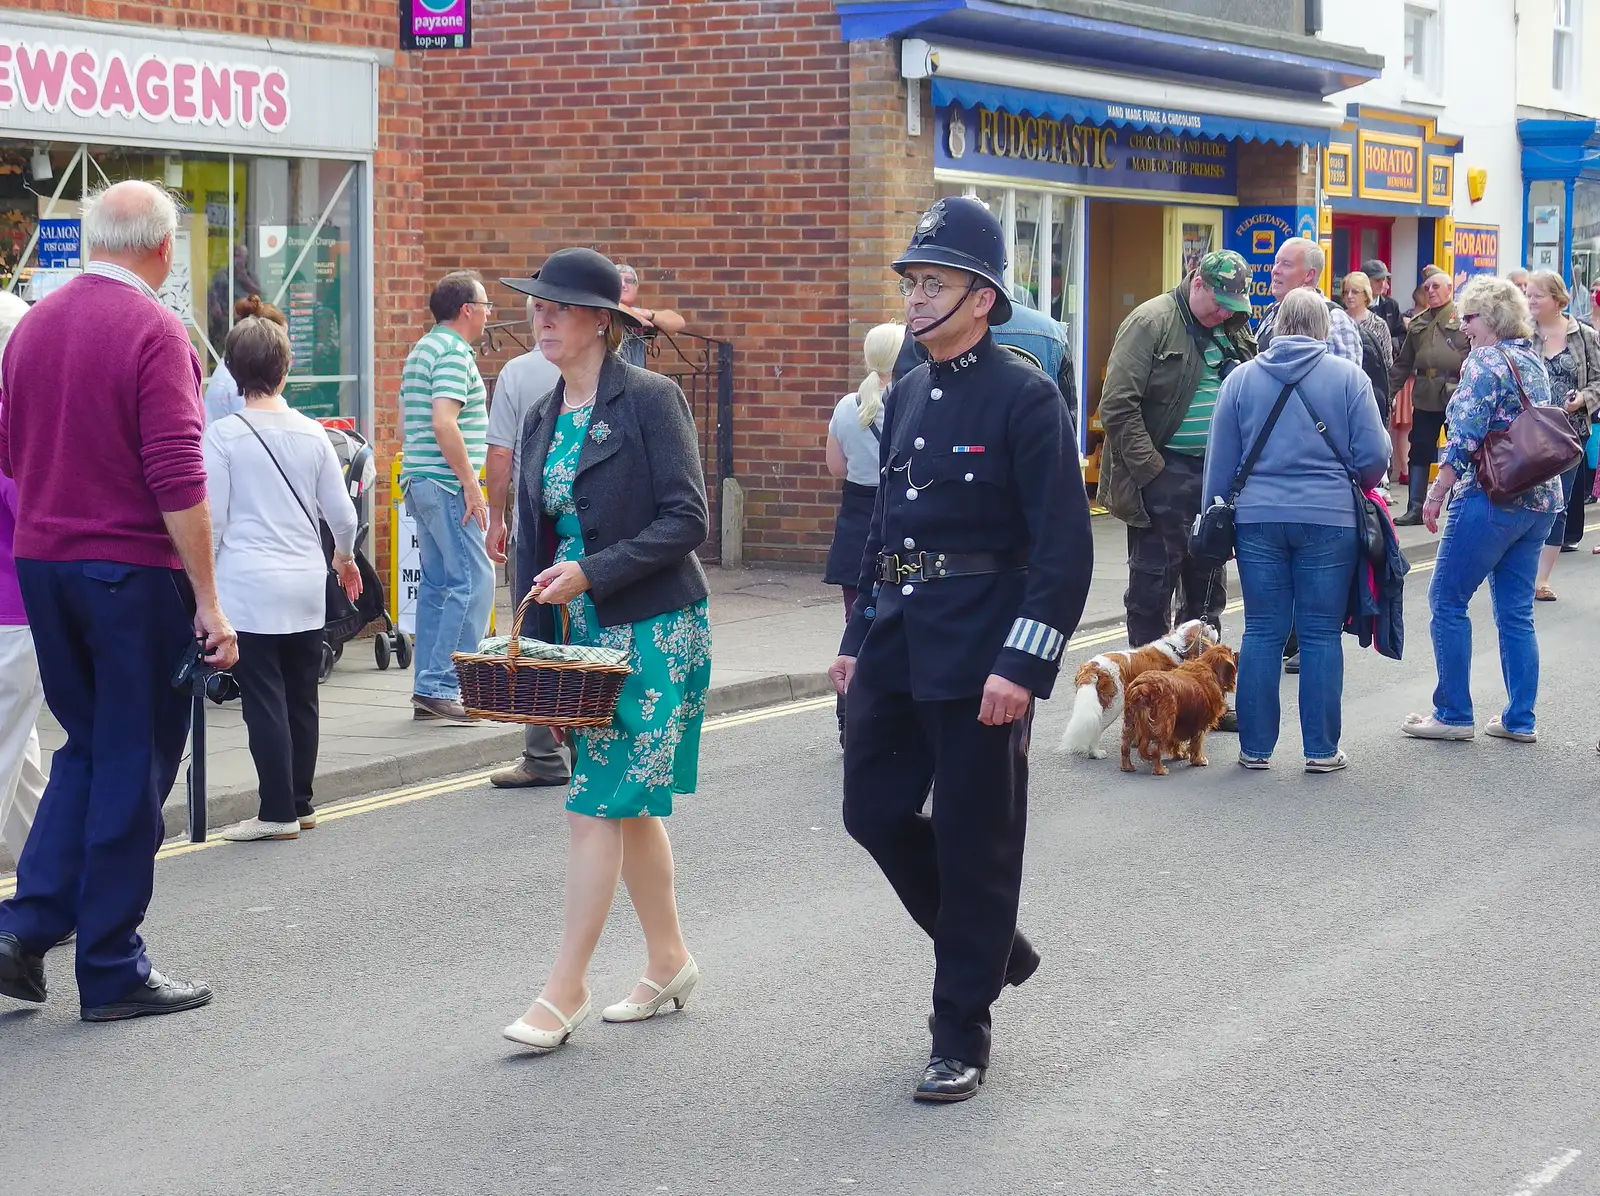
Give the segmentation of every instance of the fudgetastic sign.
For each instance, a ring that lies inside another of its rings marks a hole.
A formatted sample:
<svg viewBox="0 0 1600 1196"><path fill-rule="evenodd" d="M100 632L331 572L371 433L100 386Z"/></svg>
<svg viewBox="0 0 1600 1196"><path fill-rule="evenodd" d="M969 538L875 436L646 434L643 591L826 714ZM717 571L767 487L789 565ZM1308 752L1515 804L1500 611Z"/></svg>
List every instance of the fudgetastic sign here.
<svg viewBox="0 0 1600 1196"><path fill-rule="evenodd" d="M58 113L64 108L81 117L142 117L146 120L282 132L291 118L289 79L280 68L235 60L221 61L148 53L131 60L118 50L100 51L84 46L0 39L0 112L20 105L30 111Z"/></svg>

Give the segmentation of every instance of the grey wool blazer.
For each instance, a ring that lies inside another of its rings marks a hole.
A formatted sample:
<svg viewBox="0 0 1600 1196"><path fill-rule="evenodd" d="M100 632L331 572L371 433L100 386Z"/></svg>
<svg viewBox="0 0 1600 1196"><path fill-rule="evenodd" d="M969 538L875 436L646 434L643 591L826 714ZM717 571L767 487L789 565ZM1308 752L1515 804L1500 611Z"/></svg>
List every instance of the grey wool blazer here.
<svg viewBox="0 0 1600 1196"><path fill-rule="evenodd" d="M614 353L607 356L600 373L596 401L580 455L573 493L584 540L583 567L601 626L639 622L689 605L708 596L707 578L695 552L708 535L708 506L697 433L686 397L674 380L625 363ZM558 543L554 520L542 511L544 467L565 391L565 380L530 408L524 423L518 492L516 594L525 596L539 572L552 564ZM554 639L551 608L540 605L537 629L525 625L522 634Z"/></svg>

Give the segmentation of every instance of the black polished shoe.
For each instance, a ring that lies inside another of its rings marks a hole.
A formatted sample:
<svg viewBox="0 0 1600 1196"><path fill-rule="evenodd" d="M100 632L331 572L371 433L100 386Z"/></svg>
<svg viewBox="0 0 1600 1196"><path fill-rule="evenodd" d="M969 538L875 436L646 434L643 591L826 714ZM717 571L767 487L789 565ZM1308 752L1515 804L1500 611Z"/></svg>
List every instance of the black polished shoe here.
<svg viewBox="0 0 1600 1196"><path fill-rule="evenodd" d="M1403 514L1393 519L1393 523L1397 526L1417 526L1422 524L1423 518L1421 505L1409 506Z"/></svg>
<svg viewBox="0 0 1600 1196"><path fill-rule="evenodd" d="M1037 950L1033 950L1024 958L1011 960L1005 977L1005 983L1010 986L1019 987L1034 975L1041 963L1041 957Z"/></svg>
<svg viewBox="0 0 1600 1196"><path fill-rule="evenodd" d="M987 1069L969 1065L956 1059L935 1057L930 1062L919 1085L913 1094L915 1100L925 1102L948 1103L968 1100L977 1094L984 1080Z"/></svg>
<svg viewBox="0 0 1600 1196"><path fill-rule="evenodd" d="M1237 734L1238 730L1237 711L1229 707L1224 713L1215 728L1217 732Z"/></svg>
<svg viewBox="0 0 1600 1196"><path fill-rule="evenodd" d="M1292 655L1283 658L1283 670L1285 674L1292 675L1297 675L1300 671L1300 654L1297 652Z"/></svg>
<svg viewBox="0 0 1600 1196"><path fill-rule="evenodd" d="M27 950L13 934L0 932L0 994L18 1000L41 1004L46 1000L47 992L43 957Z"/></svg>
<svg viewBox="0 0 1600 1196"><path fill-rule="evenodd" d="M146 982L116 1002L91 1008L81 1008L81 1019L90 1022L106 1022L186 1011L208 1004L213 996L211 988L203 982L171 980L152 967Z"/></svg>

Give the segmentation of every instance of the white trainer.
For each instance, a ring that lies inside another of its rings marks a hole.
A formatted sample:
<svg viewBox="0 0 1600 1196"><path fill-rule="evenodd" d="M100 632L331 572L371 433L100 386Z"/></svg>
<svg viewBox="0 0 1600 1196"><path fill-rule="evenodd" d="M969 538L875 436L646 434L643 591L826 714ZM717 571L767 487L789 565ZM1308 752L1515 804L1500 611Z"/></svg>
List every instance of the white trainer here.
<svg viewBox="0 0 1600 1196"><path fill-rule="evenodd" d="M643 976L639 982L655 991L655 996L643 1003L624 1001L605 1008L601 1013L605 1022L633 1022L649 1020L670 1004L681 1011L696 987L699 976L698 966L692 956L675 977L664 987Z"/></svg>
<svg viewBox="0 0 1600 1196"><path fill-rule="evenodd" d="M256 817L244 821L221 832L219 838L231 842L248 842L270 840L293 840L299 837L301 825L298 820L283 823L265 822Z"/></svg>

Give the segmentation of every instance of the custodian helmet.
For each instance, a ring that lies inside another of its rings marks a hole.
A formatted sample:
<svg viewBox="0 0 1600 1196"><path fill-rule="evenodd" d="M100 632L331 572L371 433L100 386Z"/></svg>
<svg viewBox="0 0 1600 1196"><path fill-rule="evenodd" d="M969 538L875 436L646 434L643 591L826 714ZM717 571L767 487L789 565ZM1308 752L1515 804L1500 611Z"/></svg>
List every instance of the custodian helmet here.
<svg viewBox="0 0 1600 1196"><path fill-rule="evenodd" d="M1012 306L1003 281L1006 261L1003 235L999 221L981 202L967 197L951 197L937 200L919 221L908 248L893 264L893 269L903 274L907 268L916 265L930 265L959 269L976 275L995 291L995 300L988 317L991 325L1000 325L1010 320Z"/></svg>

